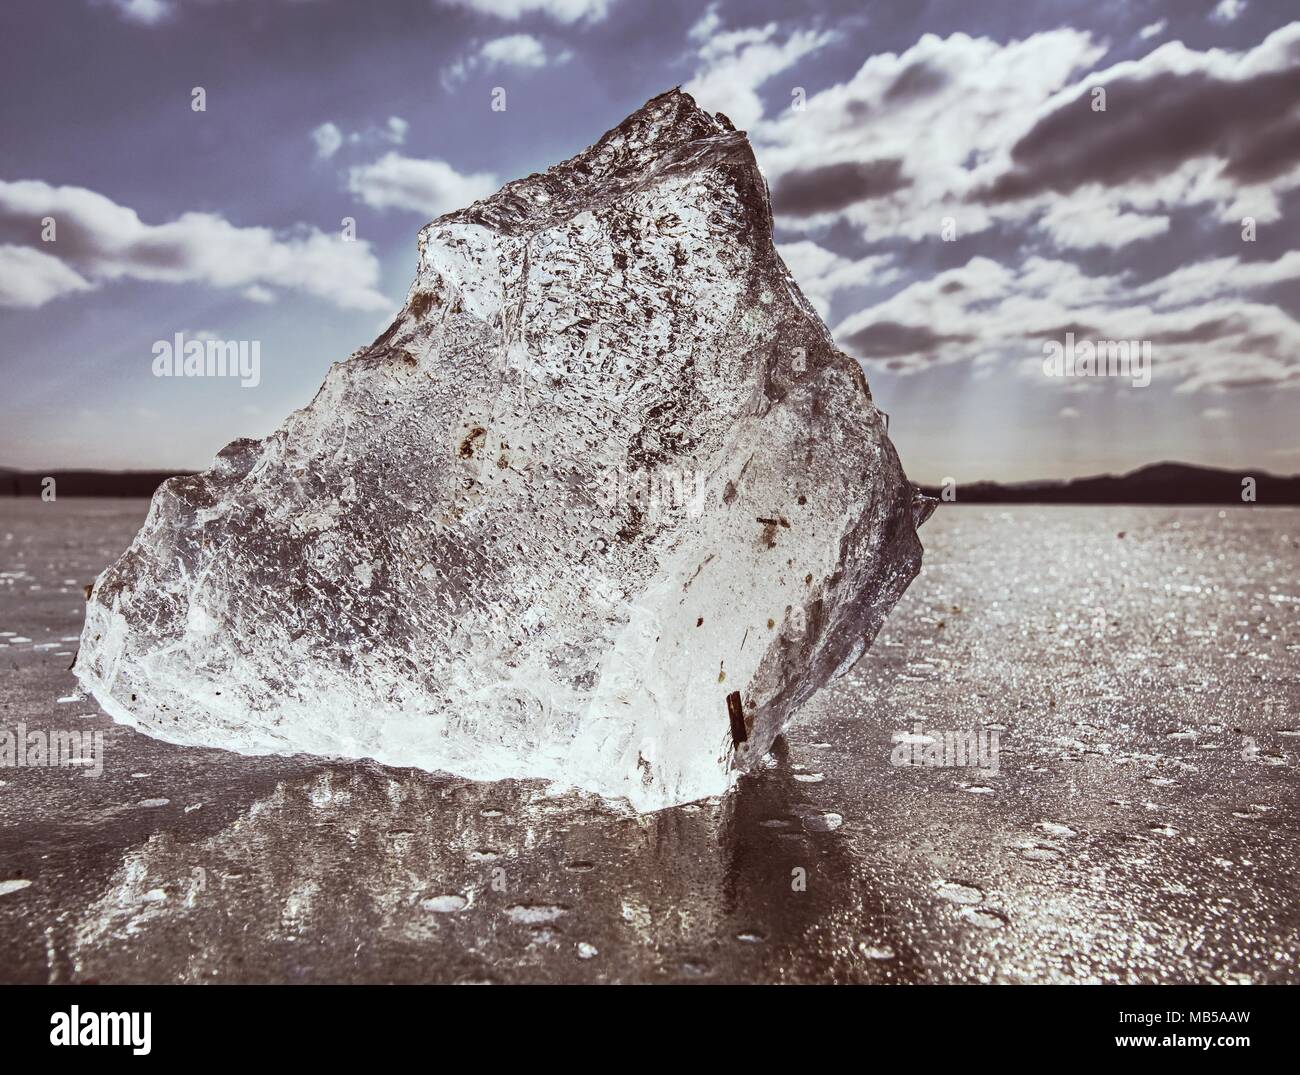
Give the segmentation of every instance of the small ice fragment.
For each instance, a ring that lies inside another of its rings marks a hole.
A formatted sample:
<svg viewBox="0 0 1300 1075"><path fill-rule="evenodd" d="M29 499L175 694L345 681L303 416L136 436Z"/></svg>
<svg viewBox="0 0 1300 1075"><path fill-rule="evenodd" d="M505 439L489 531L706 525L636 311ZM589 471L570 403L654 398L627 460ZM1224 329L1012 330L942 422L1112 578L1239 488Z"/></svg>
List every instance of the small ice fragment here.
<svg viewBox="0 0 1300 1075"><path fill-rule="evenodd" d="M566 908L556 905L549 905L522 904L509 907L506 912L511 921L521 924L547 924L557 920L566 913Z"/></svg>
<svg viewBox="0 0 1300 1075"><path fill-rule="evenodd" d="M1036 845L1023 850L1022 855L1027 859L1038 861L1052 861L1060 858L1060 851L1054 848L1040 845Z"/></svg>
<svg viewBox="0 0 1300 1075"><path fill-rule="evenodd" d="M843 819L840 814L832 812L819 813L805 815L802 819L804 827L808 832L828 832L836 830L842 825Z"/></svg>
<svg viewBox="0 0 1300 1075"><path fill-rule="evenodd" d="M938 896L951 902L966 905L972 905L981 902L984 897L983 891L977 887L959 881L940 881L933 886Z"/></svg>
<svg viewBox="0 0 1300 1075"><path fill-rule="evenodd" d="M463 896L456 894L446 894L426 898L420 901L420 905L424 910L436 913L453 913L463 910L468 904L468 900Z"/></svg>
<svg viewBox="0 0 1300 1075"><path fill-rule="evenodd" d="M963 918L982 929L997 929L1007 925L1007 917L1000 912L985 908L964 907L960 913Z"/></svg>
<svg viewBox="0 0 1300 1075"><path fill-rule="evenodd" d="M1051 822L1040 822L1035 826L1041 831L1050 835L1068 837L1076 835L1076 831L1067 825Z"/></svg>

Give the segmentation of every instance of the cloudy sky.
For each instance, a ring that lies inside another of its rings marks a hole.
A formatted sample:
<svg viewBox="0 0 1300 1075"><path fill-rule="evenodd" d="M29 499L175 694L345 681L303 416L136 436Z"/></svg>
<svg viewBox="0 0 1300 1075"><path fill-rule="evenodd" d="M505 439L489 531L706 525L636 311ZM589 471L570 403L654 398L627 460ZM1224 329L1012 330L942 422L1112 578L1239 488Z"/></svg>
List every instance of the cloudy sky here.
<svg viewBox="0 0 1300 1075"><path fill-rule="evenodd" d="M1293 0L865 3L860 0L654 0L4 0L0 19L0 466L201 467L234 436L262 436L313 395L328 366L374 338L402 302L415 266L415 231L428 220L575 153L649 98L677 84L748 131L774 197L781 251L843 348L861 359L911 478L925 481L1057 477L1120 470L1164 459L1300 472L1300 18ZM151 345L178 332L262 341L261 385L153 377ZM1080 339L1150 341L1153 381L1044 376L1043 343L1070 330ZM342 241L342 219L355 218L356 242ZM491 109L496 87L505 89L505 110Z"/></svg>

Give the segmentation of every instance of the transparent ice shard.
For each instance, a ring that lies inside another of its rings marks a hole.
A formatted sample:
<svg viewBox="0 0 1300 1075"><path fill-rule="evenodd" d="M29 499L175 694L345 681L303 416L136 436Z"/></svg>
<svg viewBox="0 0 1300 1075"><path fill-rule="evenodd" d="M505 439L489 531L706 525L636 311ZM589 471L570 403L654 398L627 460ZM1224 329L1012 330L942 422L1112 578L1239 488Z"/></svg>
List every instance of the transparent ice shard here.
<svg viewBox="0 0 1300 1075"><path fill-rule="evenodd" d="M857 362L840 352L775 251L767 189L745 136L676 90L653 100L580 155L428 225L419 234L419 268L404 309L380 339L332 368L314 400L263 441L234 441L205 473L161 486L133 546L95 583L75 670L111 716L165 740L241 751L363 757L483 779L543 776L652 810L722 792L761 756L804 701L861 655L921 565L916 527L930 510L906 480ZM747 739L734 744L726 697L740 691Z"/></svg>

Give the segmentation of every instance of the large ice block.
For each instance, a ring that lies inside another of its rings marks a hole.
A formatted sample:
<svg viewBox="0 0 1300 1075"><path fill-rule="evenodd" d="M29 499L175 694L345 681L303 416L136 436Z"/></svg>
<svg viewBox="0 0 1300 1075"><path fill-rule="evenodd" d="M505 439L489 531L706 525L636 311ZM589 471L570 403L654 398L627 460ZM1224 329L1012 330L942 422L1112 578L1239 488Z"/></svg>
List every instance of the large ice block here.
<svg viewBox="0 0 1300 1075"><path fill-rule="evenodd" d="M362 757L478 778L543 777L654 809L726 791L736 773L754 765L804 701L861 655L921 564L916 529L926 510L905 478L858 363L839 351L774 249L768 192L745 135L677 90L654 99L580 155L428 225L419 234L419 268L404 309L380 339L332 368L314 400L263 441L234 441L207 472L161 486L135 543L94 585L75 673L113 717L166 740L242 751ZM740 691L745 736L733 735L726 697Z"/></svg>

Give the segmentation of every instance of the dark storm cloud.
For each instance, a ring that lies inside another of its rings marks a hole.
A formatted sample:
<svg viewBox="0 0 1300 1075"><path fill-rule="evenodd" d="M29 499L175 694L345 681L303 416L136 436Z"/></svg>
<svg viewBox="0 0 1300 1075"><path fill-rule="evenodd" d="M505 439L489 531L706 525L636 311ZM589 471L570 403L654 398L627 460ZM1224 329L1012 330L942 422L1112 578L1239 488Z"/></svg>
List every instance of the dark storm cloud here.
<svg viewBox="0 0 1300 1075"><path fill-rule="evenodd" d="M1290 169L1300 157L1300 116L1292 116L1270 128L1260 132L1259 140L1253 145L1246 146L1239 154L1232 159L1224 170L1224 174L1245 183L1255 183L1267 180Z"/></svg>
<svg viewBox="0 0 1300 1075"><path fill-rule="evenodd" d="M898 356L931 354L946 343L968 342L973 338L963 334L940 335L926 326L908 325L894 321L878 321L855 332L845 338L845 345L863 358L889 358Z"/></svg>
<svg viewBox="0 0 1300 1075"><path fill-rule="evenodd" d="M934 93L948 84L949 77L943 70L923 62L917 62L910 65L899 74L884 95L887 101L895 102L908 100Z"/></svg>
<svg viewBox="0 0 1300 1075"><path fill-rule="evenodd" d="M67 261L83 263L110 257L116 246L109 241L102 226L74 207L55 207L54 202L34 208L11 205L0 190L0 244L11 244L36 248ZM57 244L44 242L42 238L43 220L47 215L55 217L57 225Z"/></svg>
<svg viewBox="0 0 1300 1075"><path fill-rule="evenodd" d="M1243 338L1240 345L1243 350L1253 353L1275 358L1282 358L1291 352L1291 344L1275 333L1258 333ZM1288 372L1288 377L1293 378L1297 375L1297 371L1293 369Z"/></svg>
<svg viewBox="0 0 1300 1075"><path fill-rule="evenodd" d="M1300 161L1300 123L1293 114L1300 99L1300 61L1286 69L1237 80L1222 79L1203 72L1187 74L1163 73L1144 79L1123 79L1106 85L1106 111L1093 112L1090 90L1043 117L1012 149L1013 169L976 195L977 200L989 203L1012 201L1048 191L1068 193L1090 183L1114 186L1168 174L1189 160L1212 155L1223 160L1222 175L1240 182L1262 182L1283 173Z"/></svg>
<svg viewBox="0 0 1300 1075"><path fill-rule="evenodd" d="M1155 337L1154 342L1168 344L1204 343L1237 335L1245 331L1246 326L1243 317L1235 316L1219 318L1203 321L1186 329L1165 331Z"/></svg>
<svg viewBox="0 0 1300 1075"><path fill-rule="evenodd" d="M1023 333L1023 337L1032 339L1043 338L1062 339L1068 334L1072 334L1077 338L1091 338L1101 335L1094 326L1076 321L1041 330L1028 330Z"/></svg>
<svg viewBox="0 0 1300 1075"><path fill-rule="evenodd" d="M780 181L774 195L775 206L778 213L801 216L838 210L860 201L881 197L908 186L910 181L901 173L901 159L890 158L864 162L845 162L789 172Z"/></svg>
<svg viewBox="0 0 1300 1075"><path fill-rule="evenodd" d="M1295 380L1293 376L1273 377L1257 376L1259 377L1222 378L1215 382L1217 388L1228 390L1235 389L1239 390L1275 387L1279 383Z"/></svg>

